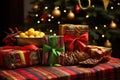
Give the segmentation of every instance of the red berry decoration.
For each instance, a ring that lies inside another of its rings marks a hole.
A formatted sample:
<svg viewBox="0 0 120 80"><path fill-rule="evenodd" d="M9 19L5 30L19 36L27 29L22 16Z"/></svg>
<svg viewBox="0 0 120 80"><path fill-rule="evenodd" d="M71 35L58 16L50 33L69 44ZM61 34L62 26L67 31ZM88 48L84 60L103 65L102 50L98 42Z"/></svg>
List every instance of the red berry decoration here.
<svg viewBox="0 0 120 80"><path fill-rule="evenodd" d="M79 5L76 5L75 8L75 12L78 13L80 12L80 8Z"/></svg>

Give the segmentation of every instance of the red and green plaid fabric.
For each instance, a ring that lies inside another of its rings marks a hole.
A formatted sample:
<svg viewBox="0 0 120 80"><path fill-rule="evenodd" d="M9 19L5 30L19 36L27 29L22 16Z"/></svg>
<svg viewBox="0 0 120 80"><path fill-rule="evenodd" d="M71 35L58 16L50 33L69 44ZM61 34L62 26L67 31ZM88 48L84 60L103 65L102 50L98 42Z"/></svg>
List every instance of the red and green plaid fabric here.
<svg viewBox="0 0 120 80"><path fill-rule="evenodd" d="M24 68L14 69L16 70L10 70L0 69L0 79L3 80L119 80L120 78L120 59L115 58L111 58L109 62L101 64L99 64L96 66L91 68L87 68L78 66L61 66L57 67L43 66L36 66Z"/></svg>

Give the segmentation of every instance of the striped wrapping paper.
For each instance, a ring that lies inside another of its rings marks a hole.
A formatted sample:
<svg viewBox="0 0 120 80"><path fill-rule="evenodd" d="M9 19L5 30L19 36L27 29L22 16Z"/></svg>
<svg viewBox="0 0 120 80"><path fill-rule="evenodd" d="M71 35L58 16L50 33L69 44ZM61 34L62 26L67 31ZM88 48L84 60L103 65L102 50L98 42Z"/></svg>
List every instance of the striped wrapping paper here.
<svg viewBox="0 0 120 80"><path fill-rule="evenodd" d="M76 28L79 29L77 31L81 32L82 34L83 32L88 32L89 29L89 26L88 25L81 25L81 24L61 24L59 25L59 35L63 35L66 34L67 31L71 31L72 30L73 32L76 32L76 30L75 30ZM79 30L80 30L80 31ZM71 33L70 34L71 34Z"/></svg>
<svg viewBox="0 0 120 80"><path fill-rule="evenodd" d="M64 64L64 57L61 56L64 55L65 50L64 45L64 41L63 36L58 36L46 35L44 38L43 50L42 59L42 65L49 65L50 67L51 63L53 67L54 64Z"/></svg>
<svg viewBox="0 0 120 80"><path fill-rule="evenodd" d="M85 68L78 66L61 66L57 67L43 66L36 66L25 68L21 68L13 70L8 70L0 69L0 80L120 80L120 59L116 58L114 58L112 57L109 62L101 64L99 64L96 66L91 68L87 68L83 67Z"/></svg>

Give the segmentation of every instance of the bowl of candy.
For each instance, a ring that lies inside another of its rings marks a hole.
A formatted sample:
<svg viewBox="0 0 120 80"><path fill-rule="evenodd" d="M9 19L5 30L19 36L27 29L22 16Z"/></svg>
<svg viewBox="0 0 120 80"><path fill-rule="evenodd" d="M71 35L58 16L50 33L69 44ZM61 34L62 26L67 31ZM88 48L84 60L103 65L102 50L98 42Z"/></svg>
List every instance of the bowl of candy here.
<svg viewBox="0 0 120 80"><path fill-rule="evenodd" d="M43 38L45 35L45 33L41 31L37 30L36 30L33 28L29 28L27 31L21 32L17 35L15 35L15 37L17 41L17 45L23 46L21 45L27 45L32 44L37 46L38 47L42 47L43 43Z"/></svg>

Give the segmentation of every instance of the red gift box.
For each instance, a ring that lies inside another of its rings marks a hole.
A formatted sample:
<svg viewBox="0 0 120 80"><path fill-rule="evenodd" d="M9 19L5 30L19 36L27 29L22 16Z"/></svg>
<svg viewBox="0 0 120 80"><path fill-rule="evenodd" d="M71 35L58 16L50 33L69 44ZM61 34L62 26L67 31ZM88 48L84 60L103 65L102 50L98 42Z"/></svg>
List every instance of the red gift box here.
<svg viewBox="0 0 120 80"><path fill-rule="evenodd" d="M88 25L82 25L68 24L61 24L59 27L59 33L60 35L64 35L64 39L65 43L66 51L75 51L76 50L83 51L88 43L89 38L88 37Z"/></svg>
<svg viewBox="0 0 120 80"><path fill-rule="evenodd" d="M4 49L6 50L2 49L0 51L0 67L4 67L5 66L4 62L3 53L9 52L13 50L14 49Z"/></svg>
<svg viewBox="0 0 120 80"><path fill-rule="evenodd" d="M36 64L40 63L40 61L39 56L40 56L38 51L23 50L12 50L8 52L4 52L3 54L4 64L6 68L11 69L22 67L32 66L33 65L38 65Z"/></svg>
<svg viewBox="0 0 120 80"><path fill-rule="evenodd" d="M24 46L5 46L1 47L0 54L0 66L4 66L10 69L18 68L19 67L23 67L35 65L41 62L41 57L42 49L37 47L34 45L28 45Z"/></svg>

